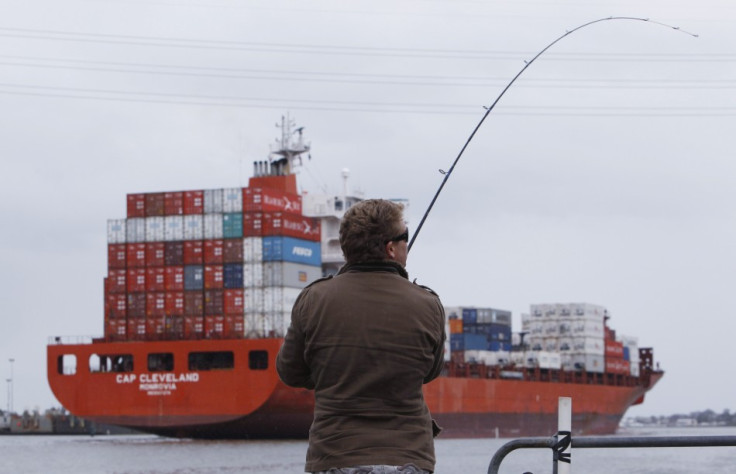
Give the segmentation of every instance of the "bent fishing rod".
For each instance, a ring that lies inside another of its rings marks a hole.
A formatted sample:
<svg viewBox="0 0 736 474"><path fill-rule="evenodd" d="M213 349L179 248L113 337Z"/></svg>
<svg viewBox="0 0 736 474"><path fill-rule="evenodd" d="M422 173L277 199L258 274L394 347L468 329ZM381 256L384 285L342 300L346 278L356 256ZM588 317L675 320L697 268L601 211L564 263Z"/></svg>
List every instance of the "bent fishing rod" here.
<svg viewBox="0 0 736 474"><path fill-rule="evenodd" d="M698 35L683 30L678 27L655 21L645 18L618 16L612 16L610 17L602 18L588 22L566 32L550 43L540 51L529 61L525 61L525 65L521 69L504 88L490 106L484 107L486 111L468 138L455 159L450 168L446 171L440 169L439 172L444 175L440 185L423 216L412 237L408 245L408 251L410 251L422 227L445 185L468 146L484 122L507 91L526 70L533 63L543 54L561 40L575 32L581 29L600 22L616 20L628 20L646 22L681 32L694 37L698 37Z"/></svg>

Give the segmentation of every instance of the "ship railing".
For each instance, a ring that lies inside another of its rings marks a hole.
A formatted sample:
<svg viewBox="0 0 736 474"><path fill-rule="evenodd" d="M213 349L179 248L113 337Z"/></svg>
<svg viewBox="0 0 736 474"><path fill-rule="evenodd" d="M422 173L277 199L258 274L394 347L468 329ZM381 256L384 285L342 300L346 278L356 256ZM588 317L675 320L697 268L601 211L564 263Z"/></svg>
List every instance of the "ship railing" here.
<svg viewBox="0 0 736 474"><path fill-rule="evenodd" d="M736 436L674 436L652 437L600 437L588 436L561 438L557 436L550 437L536 437L522 438L511 440L496 451L488 467L488 474L498 474L501 464L505 457L512 452L519 449L530 449L547 448L552 450L553 474L560 472L559 463L572 464L571 456L566 456L564 461L560 457L562 447L567 444L571 448L672 448L695 447L736 447ZM530 472L526 474L534 474Z"/></svg>
<svg viewBox="0 0 736 474"><path fill-rule="evenodd" d="M671 448L694 447L736 447L736 436L691 436L637 437L596 437L590 436L572 437L572 399L568 397L560 397L558 403L558 431L556 435L551 437L536 437L515 439L508 442L496 451L488 467L488 474L497 474L504 458L510 453L518 449L527 448L547 448L552 450L552 474L567 474L571 473L572 457L572 448ZM524 474L534 474L528 471Z"/></svg>
<svg viewBox="0 0 736 474"><path fill-rule="evenodd" d="M48 345L71 345L90 344L94 341L92 336L51 336L48 340Z"/></svg>

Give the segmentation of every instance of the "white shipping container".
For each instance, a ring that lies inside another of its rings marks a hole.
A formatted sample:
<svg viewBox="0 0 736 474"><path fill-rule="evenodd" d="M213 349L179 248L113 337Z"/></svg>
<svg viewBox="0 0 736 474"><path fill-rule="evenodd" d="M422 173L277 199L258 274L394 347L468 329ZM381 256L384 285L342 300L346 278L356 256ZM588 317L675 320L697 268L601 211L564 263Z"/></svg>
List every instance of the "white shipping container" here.
<svg viewBox="0 0 736 474"><path fill-rule="evenodd" d="M476 350L466 350L464 354L465 362L470 363L477 363L491 366L500 365L502 366L510 364L510 356L508 351L498 351Z"/></svg>
<svg viewBox="0 0 736 474"><path fill-rule="evenodd" d="M564 319L560 319L558 329L559 327L559 335L562 336L568 336L572 334L572 322L573 321L566 317Z"/></svg>
<svg viewBox="0 0 736 474"><path fill-rule="evenodd" d="M559 353L546 351L532 351L525 354L526 367L532 368L537 367L541 369L561 369L561 357Z"/></svg>
<svg viewBox="0 0 736 474"><path fill-rule="evenodd" d="M264 288L264 307L266 312L291 312L294 304L301 291L299 288L289 288L274 286L268 286Z"/></svg>
<svg viewBox="0 0 736 474"><path fill-rule="evenodd" d="M243 258L245 263L262 262L263 260L262 237L247 237L243 239Z"/></svg>
<svg viewBox="0 0 736 474"><path fill-rule="evenodd" d="M574 352L604 356L605 350L604 338L580 337L574 337L572 340L572 351Z"/></svg>
<svg viewBox="0 0 736 474"><path fill-rule="evenodd" d="M546 335L543 339L542 351L557 352L559 351L559 337L546 337Z"/></svg>
<svg viewBox="0 0 736 474"><path fill-rule="evenodd" d="M463 319L462 314L462 308L460 307L444 307L445 315L446 319L450 319L452 316L454 319L458 319L462 320ZM449 331L446 333L449 334Z"/></svg>
<svg viewBox="0 0 736 474"><path fill-rule="evenodd" d="M253 313L264 313L264 302L263 295L264 293L262 288L244 288L243 303L243 308L246 315Z"/></svg>
<svg viewBox="0 0 736 474"><path fill-rule="evenodd" d="M205 239L219 239L223 238L223 218L222 213L210 213L203 216L204 236Z"/></svg>
<svg viewBox="0 0 736 474"><path fill-rule="evenodd" d="M599 373L603 373L605 370L605 360L603 355L584 353L574 353L572 356L572 364L575 370L584 370L588 372Z"/></svg>
<svg viewBox="0 0 736 474"><path fill-rule="evenodd" d="M321 267L318 267L290 262L275 261L277 262L263 262L263 272L264 276L263 281L263 286L279 286L295 288L303 288L317 279L321 278L322 274Z"/></svg>
<svg viewBox="0 0 736 474"><path fill-rule="evenodd" d="M243 212L242 199L243 193L242 188L227 188L222 190L223 210L224 213Z"/></svg>
<svg viewBox="0 0 736 474"><path fill-rule="evenodd" d="M531 314L523 313L519 316L521 316L521 331L524 332L529 332L531 323L532 322L532 318Z"/></svg>
<svg viewBox="0 0 736 474"><path fill-rule="evenodd" d="M572 320L571 323L572 334L577 337L603 338L605 334L603 319L596 316L585 316L585 317Z"/></svg>
<svg viewBox="0 0 736 474"><path fill-rule="evenodd" d="M266 313L264 320L264 337L283 337L285 335L290 323L290 312L280 312L276 311L274 312Z"/></svg>
<svg viewBox="0 0 736 474"><path fill-rule="evenodd" d="M177 241L184 240L184 221L183 216L178 215L176 216L168 216L164 217L164 240L169 241Z"/></svg>
<svg viewBox="0 0 736 474"><path fill-rule="evenodd" d="M630 374L635 377L639 377L640 375L640 368L638 360L636 363L630 363Z"/></svg>
<svg viewBox="0 0 736 474"><path fill-rule="evenodd" d="M572 309L571 304L567 303L557 303L556 305L555 303L556 314L561 317L569 316L571 315Z"/></svg>
<svg viewBox="0 0 736 474"><path fill-rule="evenodd" d="M548 320L544 322L544 337L555 337L559 336L559 322L556 320Z"/></svg>
<svg viewBox="0 0 736 474"><path fill-rule="evenodd" d="M107 243L112 244L126 243L126 219L112 219L107 221Z"/></svg>
<svg viewBox="0 0 736 474"><path fill-rule="evenodd" d="M164 217L157 216L153 217L149 217L145 218L146 224L146 235L145 242L159 242L164 240Z"/></svg>
<svg viewBox="0 0 736 474"><path fill-rule="evenodd" d="M530 350L535 351L540 351L544 349L544 338L541 336L528 336L527 339Z"/></svg>
<svg viewBox="0 0 736 474"><path fill-rule="evenodd" d="M561 352L569 352L573 350L573 338L568 336L569 337L561 337L559 340L558 346L558 350Z"/></svg>
<svg viewBox="0 0 736 474"><path fill-rule="evenodd" d="M509 354L510 362L515 365L524 367L526 362L525 359L526 351L510 351Z"/></svg>
<svg viewBox="0 0 736 474"><path fill-rule="evenodd" d="M593 316L602 318L606 315L607 311L603 306L586 303L571 303L572 317Z"/></svg>
<svg viewBox="0 0 736 474"><path fill-rule="evenodd" d="M210 189L208 190L204 190L203 194L204 196L204 214L219 213L223 213L223 189Z"/></svg>
<svg viewBox="0 0 736 474"><path fill-rule="evenodd" d="M146 238L146 218L128 218L126 225L126 242L130 243L134 243L145 242Z"/></svg>
<svg viewBox="0 0 736 474"><path fill-rule="evenodd" d="M243 284L245 288L261 288L264 286L263 271L263 262L255 262L253 263L247 263L243 264Z"/></svg>
<svg viewBox="0 0 736 474"><path fill-rule="evenodd" d="M184 215L184 240L203 240L203 216L199 214L194 215Z"/></svg>
<svg viewBox="0 0 736 474"><path fill-rule="evenodd" d="M528 334L531 336L543 336L545 331L545 322L538 319L533 319L529 324Z"/></svg>
<svg viewBox="0 0 736 474"><path fill-rule="evenodd" d="M265 329L266 326L265 321L265 317L263 313L253 312L246 312L244 319L244 336L247 338L255 338L264 337L266 332Z"/></svg>

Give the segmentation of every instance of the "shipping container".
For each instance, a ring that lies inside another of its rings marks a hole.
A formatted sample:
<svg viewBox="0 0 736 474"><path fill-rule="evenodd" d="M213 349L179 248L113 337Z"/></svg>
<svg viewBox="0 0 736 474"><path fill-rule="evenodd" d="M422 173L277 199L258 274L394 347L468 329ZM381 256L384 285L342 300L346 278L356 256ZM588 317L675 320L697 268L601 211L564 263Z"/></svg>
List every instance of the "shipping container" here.
<svg viewBox="0 0 736 474"><path fill-rule="evenodd" d="M146 270L146 292L161 292L166 290L165 277L165 267L148 267Z"/></svg>
<svg viewBox="0 0 736 474"><path fill-rule="evenodd" d="M126 243L127 236L126 233L126 219L112 219L107 221L107 242L110 244L121 244Z"/></svg>
<svg viewBox="0 0 736 474"><path fill-rule="evenodd" d="M321 241L320 220L316 218L301 216L283 212L263 212L263 236L284 236L313 241Z"/></svg>
<svg viewBox="0 0 736 474"><path fill-rule="evenodd" d="M253 313L264 313L264 301L263 297L264 293L263 288L249 288L245 287L243 294L243 300L244 310L246 314Z"/></svg>
<svg viewBox="0 0 736 474"><path fill-rule="evenodd" d="M135 194L127 194L127 218L142 218L146 216L145 211L145 207L146 201L145 194L139 193Z"/></svg>
<svg viewBox="0 0 736 474"><path fill-rule="evenodd" d="M204 214L223 213L223 189L209 189L204 191Z"/></svg>
<svg viewBox="0 0 736 474"><path fill-rule="evenodd" d="M463 333L463 323L462 319L451 319L447 322L449 322L449 333L452 334L459 334Z"/></svg>
<svg viewBox="0 0 736 474"><path fill-rule="evenodd" d="M223 233L223 213L212 213L210 214L205 214L203 217L203 235L204 239L222 239L224 234Z"/></svg>
<svg viewBox="0 0 736 474"><path fill-rule="evenodd" d="M224 284L224 272L223 265L210 264L204 266L204 289L219 289L223 288Z"/></svg>
<svg viewBox="0 0 736 474"><path fill-rule="evenodd" d="M223 288L232 289L244 288L243 271L244 273L244 264L240 263L227 263L223 265Z"/></svg>
<svg viewBox="0 0 736 474"><path fill-rule="evenodd" d="M243 210L251 212L287 212L298 215L302 215L302 198L298 195L285 192L271 188L243 188Z"/></svg>
<svg viewBox="0 0 736 474"><path fill-rule="evenodd" d="M184 240L202 240L204 236L203 215L199 214L193 214L191 215L185 215L183 223L184 223Z"/></svg>
<svg viewBox="0 0 736 474"><path fill-rule="evenodd" d="M219 264L223 263L223 246L224 244L222 239L214 239L210 240L204 240L204 264Z"/></svg>
<svg viewBox="0 0 736 474"><path fill-rule="evenodd" d="M604 338L605 335L603 319L597 316L583 316L571 319L572 331L573 335L578 336L585 337Z"/></svg>
<svg viewBox="0 0 736 474"><path fill-rule="evenodd" d="M177 291L184 290L184 266L168 266L164 268L165 286L165 291Z"/></svg>
<svg viewBox="0 0 736 474"><path fill-rule="evenodd" d="M561 358L560 354L552 351L529 351L525 353L526 367L532 368L537 367L541 369L560 369L562 366Z"/></svg>
<svg viewBox="0 0 736 474"><path fill-rule="evenodd" d="M166 266L178 266L183 265L184 243L179 241L180 242L164 242L164 262Z"/></svg>
<svg viewBox="0 0 736 474"><path fill-rule="evenodd" d="M606 340L604 345L605 347L605 355L607 358L620 359L618 358L624 359L624 347L621 342L615 341Z"/></svg>
<svg viewBox="0 0 736 474"><path fill-rule="evenodd" d="M289 237L263 237L263 261L288 261L296 263L301 263L316 266L321 266L321 246L319 242L308 241Z"/></svg>
<svg viewBox="0 0 736 474"><path fill-rule="evenodd" d="M146 266L146 243L129 243L126 247L126 260L128 268L138 268Z"/></svg>
<svg viewBox="0 0 736 474"><path fill-rule="evenodd" d="M184 312L185 316L198 316L200 317L204 315L204 294L202 291L198 291L184 291Z"/></svg>
<svg viewBox="0 0 736 474"><path fill-rule="evenodd" d="M204 290L204 269L202 265L184 265L184 290Z"/></svg>
<svg viewBox="0 0 736 474"><path fill-rule="evenodd" d="M222 217L222 237L228 239L239 238L243 238L243 214L238 212L232 213L224 213Z"/></svg>
<svg viewBox="0 0 736 474"><path fill-rule="evenodd" d="M483 364L490 366L504 366L510 364L510 356L509 351L474 350L465 350L464 356L465 362Z"/></svg>
<svg viewBox="0 0 736 474"><path fill-rule="evenodd" d="M146 314L146 306L147 302L145 293L141 292L137 293L127 293L127 319L136 319L145 318Z"/></svg>
<svg viewBox="0 0 736 474"><path fill-rule="evenodd" d="M301 289L297 288L288 288L277 286L266 286L263 290L264 309L266 313L275 312L290 312L297 298L301 292Z"/></svg>
<svg viewBox="0 0 736 474"><path fill-rule="evenodd" d="M170 241L179 241L184 239L184 216L164 216L164 236L163 240Z"/></svg>
<svg viewBox="0 0 736 474"><path fill-rule="evenodd" d="M224 315L224 291L220 289L208 289L204 291L204 312L205 316L220 315Z"/></svg>
<svg viewBox="0 0 736 474"><path fill-rule="evenodd" d="M184 316L184 337L188 339L201 339L204 335L204 316Z"/></svg>
<svg viewBox="0 0 736 474"><path fill-rule="evenodd" d="M573 346L573 351L578 352L600 355L603 356L605 352L604 339L602 338L578 337L572 338Z"/></svg>
<svg viewBox="0 0 736 474"><path fill-rule="evenodd" d="M463 308L462 313L463 325L473 325L477 324L478 313L476 308Z"/></svg>
<svg viewBox="0 0 736 474"><path fill-rule="evenodd" d="M249 288L264 287L264 276L263 263L259 262L254 262L252 263L245 263L243 266L243 284L244 288Z"/></svg>
<svg viewBox="0 0 736 474"><path fill-rule="evenodd" d="M262 237L247 237L243 239L243 260L245 263L262 262L263 260L263 252Z"/></svg>
<svg viewBox="0 0 736 474"><path fill-rule="evenodd" d="M164 214L167 216L179 216L184 214L184 192L165 192L164 195Z"/></svg>
<svg viewBox="0 0 736 474"><path fill-rule="evenodd" d="M127 269L110 269L108 272L108 276L106 279L105 285L109 293L127 293Z"/></svg>
<svg viewBox="0 0 736 474"><path fill-rule="evenodd" d="M243 214L243 237L259 237L263 236L263 213L259 212L247 212Z"/></svg>
<svg viewBox="0 0 736 474"><path fill-rule="evenodd" d="M165 263L165 244L162 242L147 242L145 245L145 259L147 267L152 267L163 266Z"/></svg>
<svg viewBox="0 0 736 474"><path fill-rule="evenodd" d="M224 337L229 338L234 338L243 337L244 333L245 322L245 318L243 314L238 315L224 315Z"/></svg>
<svg viewBox="0 0 736 474"><path fill-rule="evenodd" d="M106 295L105 310L105 314L108 319L123 319L127 317L127 294L123 293L109 293Z"/></svg>
<svg viewBox="0 0 736 474"><path fill-rule="evenodd" d="M145 213L146 217L164 216L165 208L164 193L145 193Z"/></svg>
<svg viewBox="0 0 736 474"><path fill-rule="evenodd" d="M226 289L224 292L224 313L226 316L231 315L240 315L244 314L244 289Z"/></svg>
<svg viewBox="0 0 736 474"><path fill-rule="evenodd" d="M151 217L147 217L145 220L145 242L155 242L164 241L164 228L165 218L162 216L155 216Z"/></svg>
<svg viewBox="0 0 736 474"><path fill-rule="evenodd" d="M162 314L157 316L152 316L146 319L145 323L146 331L146 340L158 340L163 339L164 335L165 326L165 322L166 318Z"/></svg>
<svg viewBox="0 0 736 474"><path fill-rule="evenodd" d="M184 191L184 206L183 210L185 215L194 215L203 213L203 191L199 190L194 191Z"/></svg>
<svg viewBox="0 0 736 474"><path fill-rule="evenodd" d="M146 238L146 218L129 218L126 223L126 242L129 243L145 242Z"/></svg>
<svg viewBox="0 0 736 474"><path fill-rule="evenodd" d="M185 333L185 318L182 316L167 316L165 319L164 338L178 340L183 338Z"/></svg>
<svg viewBox="0 0 736 474"><path fill-rule="evenodd" d="M605 370L605 365L604 356L601 354L594 354L575 352L561 354L562 366L566 371L580 371L585 370L586 372L597 373L603 373Z"/></svg>
<svg viewBox="0 0 736 474"><path fill-rule="evenodd" d="M165 304L166 302L165 293L161 291L162 292L150 292L146 293L146 318L149 318L161 316L165 316L166 312L166 308Z"/></svg>
<svg viewBox="0 0 736 474"><path fill-rule="evenodd" d="M127 276L126 280L127 286L127 292L131 293L134 292L145 292L146 288L146 268L129 268L127 271Z"/></svg>
<svg viewBox="0 0 736 474"><path fill-rule="evenodd" d="M280 286L294 288L303 288L314 281L322 277L322 272L320 267L290 262L265 262L263 265L263 286Z"/></svg>
<svg viewBox="0 0 736 474"><path fill-rule="evenodd" d="M188 240L183 242L183 262L185 265L190 264L204 264L204 249L202 240Z"/></svg>
<svg viewBox="0 0 736 474"><path fill-rule="evenodd" d="M184 291L167 291L165 294L165 309L167 315L183 316L185 313L185 308Z"/></svg>
<svg viewBox="0 0 736 474"><path fill-rule="evenodd" d="M204 320L204 326L205 338L212 339L219 339L223 337L224 333L224 316L211 315L209 316L205 316Z"/></svg>
<svg viewBox="0 0 736 474"><path fill-rule="evenodd" d="M122 319L114 320L106 320L105 325L105 336L109 339L115 341L123 341L127 339L127 327L128 325L126 319Z"/></svg>
<svg viewBox="0 0 736 474"><path fill-rule="evenodd" d="M236 239L223 239L223 263L240 263L244 262L243 245L243 239L238 238Z"/></svg>
<svg viewBox="0 0 736 474"><path fill-rule="evenodd" d="M127 336L127 340L146 340L146 319L128 319Z"/></svg>
<svg viewBox="0 0 736 474"><path fill-rule="evenodd" d="M242 200L243 194L243 188L226 188L222 190L223 198L223 213L237 213L242 214L243 210Z"/></svg>
<svg viewBox="0 0 736 474"><path fill-rule="evenodd" d="M127 245L124 243L118 243L114 244L108 244L108 269L126 269L127 253Z"/></svg>
<svg viewBox="0 0 736 474"><path fill-rule="evenodd" d="M618 357L605 357L605 372L609 373L625 375L629 375L631 372L631 367L630 362Z"/></svg>

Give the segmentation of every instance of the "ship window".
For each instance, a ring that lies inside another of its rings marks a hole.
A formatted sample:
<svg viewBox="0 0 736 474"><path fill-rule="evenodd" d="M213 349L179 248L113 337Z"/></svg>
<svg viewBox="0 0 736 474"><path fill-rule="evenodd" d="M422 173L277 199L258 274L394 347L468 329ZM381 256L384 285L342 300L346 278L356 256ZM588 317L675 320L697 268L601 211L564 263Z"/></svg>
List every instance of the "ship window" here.
<svg viewBox="0 0 736 474"><path fill-rule="evenodd" d="M59 374L64 375L76 375L76 370L77 362L76 355L72 354L65 354L58 357L57 362L57 370Z"/></svg>
<svg viewBox="0 0 736 474"><path fill-rule="evenodd" d="M133 372L133 356L130 354L110 354L104 355L92 354L89 359L89 368L91 373L120 372Z"/></svg>
<svg viewBox="0 0 736 474"><path fill-rule="evenodd" d="M268 351L249 351L249 368L252 370L264 370L268 369Z"/></svg>
<svg viewBox="0 0 736 474"><path fill-rule="evenodd" d="M161 371L174 371L174 357L172 353L152 353L148 355L147 361L148 363L148 370L152 372Z"/></svg>
<svg viewBox="0 0 736 474"><path fill-rule="evenodd" d="M218 352L193 352L188 355L188 366L189 370L198 370L202 371L207 370L232 369L234 366L234 359L233 352L229 351L222 351Z"/></svg>

